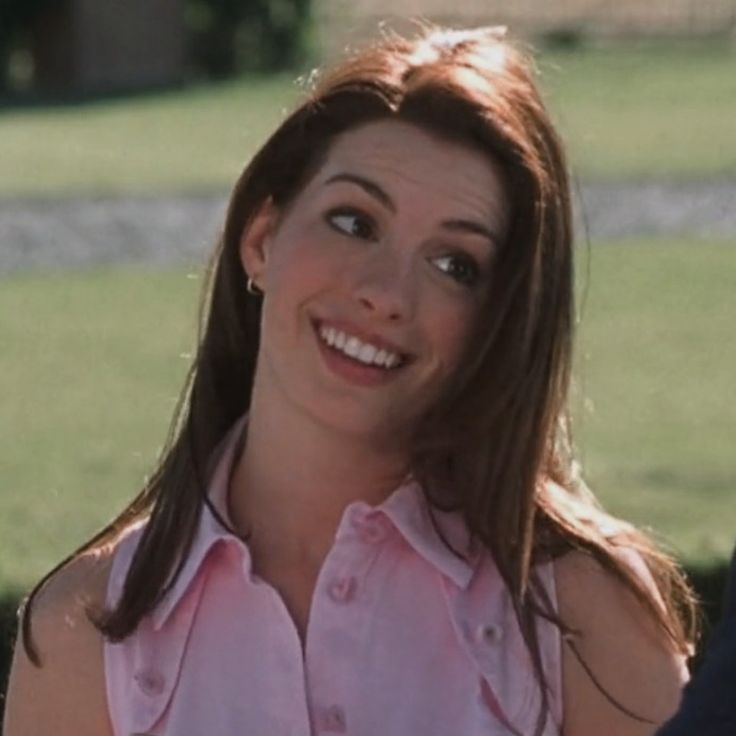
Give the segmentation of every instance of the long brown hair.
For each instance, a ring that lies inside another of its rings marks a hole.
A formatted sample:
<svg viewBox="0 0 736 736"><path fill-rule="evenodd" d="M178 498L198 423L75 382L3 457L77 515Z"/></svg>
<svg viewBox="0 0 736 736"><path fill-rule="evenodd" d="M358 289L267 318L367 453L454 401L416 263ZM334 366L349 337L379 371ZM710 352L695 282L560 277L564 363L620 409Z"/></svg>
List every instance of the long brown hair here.
<svg viewBox="0 0 736 736"><path fill-rule="evenodd" d="M206 467L216 443L249 405L258 350L261 301L248 293L237 247L251 217L268 198L284 207L319 166L335 136L369 121L391 118L409 122L439 136L469 146L502 165L512 207L509 234L496 262L492 284L485 299L484 314L463 367L444 396L419 422L413 444L412 470L421 483L431 507L460 509L473 536L489 550L507 585L541 686L544 678L536 636L536 616L546 616L565 630L534 576L534 564L573 549L584 550L631 589L676 648L686 653L693 631L692 600L684 580L673 563L636 530L601 511L575 472L567 408L574 320L573 241L570 190L564 151L535 85L530 59L495 28L459 31L425 28L414 40L392 35L349 57L324 76L316 78L305 102L286 118L243 171L232 193L223 234L212 258L203 299L197 353L183 389L161 460L147 484L129 506L110 524L45 577L30 594L29 603L49 576L75 556L113 542L133 521L148 518L130 566L119 603L96 624L113 642L127 637L173 585L188 554L206 498ZM639 549L653 576L664 606L614 553L618 543ZM23 615L23 640L31 658L38 662L30 634L29 605Z"/></svg>

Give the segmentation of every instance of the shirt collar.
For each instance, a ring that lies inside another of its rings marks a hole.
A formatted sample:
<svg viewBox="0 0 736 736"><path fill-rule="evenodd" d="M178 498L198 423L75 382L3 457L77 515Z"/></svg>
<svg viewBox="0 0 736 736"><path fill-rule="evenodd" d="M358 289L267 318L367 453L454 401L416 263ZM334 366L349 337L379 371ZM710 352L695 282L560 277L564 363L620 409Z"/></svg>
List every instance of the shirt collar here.
<svg viewBox="0 0 736 736"><path fill-rule="evenodd" d="M465 523L460 512L446 512L431 508L420 485L416 480L410 478L395 491L377 508L385 513L404 538L417 553L443 574L449 578L460 588L467 588L473 575L478 559L471 547L471 539Z"/></svg>
<svg viewBox="0 0 736 736"><path fill-rule="evenodd" d="M223 526L204 503L201 509L200 517L191 548L174 584L153 612L152 621L155 629L161 628L186 592L213 547L219 543L232 544L242 548L248 571L250 567L250 557L245 544L228 529ZM209 481L207 489L207 496L219 515L228 525L232 526L227 506L227 498L231 472L246 422L246 416L242 416L234 425L215 449L208 470ZM214 466L214 471L209 475Z"/></svg>
<svg viewBox="0 0 736 736"><path fill-rule="evenodd" d="M339 530L343 528L347 518L356 513L381 513L385 515L414 551L461 588L467 588L477 565L478 555L471 551L471 539L460 512L446 512L430 509L420 484L409 476L383 503L374 507L360 501L351 503L344 511ZM202 508L198 527L190 551L175 583L152 613L153 627L157 629L164 625L198 573L210 551L216 544L233 544L242 551L243 567L246 574L250 574L251 560L246 544L221 524L205 503ZM243 416L234 424L214 451L210 468L214 467L207 490L209 500L223 520L232 527L227 505L227 499L231 473L236 454L240 448L247 417Z"/></svg>

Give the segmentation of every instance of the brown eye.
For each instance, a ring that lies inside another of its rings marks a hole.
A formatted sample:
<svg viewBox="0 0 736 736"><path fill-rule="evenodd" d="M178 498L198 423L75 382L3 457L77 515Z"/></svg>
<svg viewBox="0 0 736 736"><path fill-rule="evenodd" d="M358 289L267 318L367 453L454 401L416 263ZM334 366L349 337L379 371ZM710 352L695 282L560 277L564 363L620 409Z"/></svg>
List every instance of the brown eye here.
<svg viewBox="0 0 736 736"><path fill-rule="evenodd" d="M464 254L450 254L434 259L434 262L443 273L445 273L457 282L469 287L475 286L478 282L480 278L480 269L474 259Z"/></svg>
<svg viewBox="0 0 736 736"><path fill-rule="evenodd" d="M327 224L338 232L363 240L375 240L376 236L375 227L371 218L364 214L356 210L350 209L340 209L329 212L326 217Z"/></svg>

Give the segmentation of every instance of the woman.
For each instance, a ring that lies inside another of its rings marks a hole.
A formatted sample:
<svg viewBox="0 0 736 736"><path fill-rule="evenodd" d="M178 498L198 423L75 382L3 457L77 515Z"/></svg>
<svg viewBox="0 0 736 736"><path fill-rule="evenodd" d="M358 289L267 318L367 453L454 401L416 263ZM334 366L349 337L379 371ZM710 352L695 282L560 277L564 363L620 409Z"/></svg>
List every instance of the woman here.
<svg viewBox="0 0 736 736"><path fill-rule="evenodd" d="M244 171L234 190L221 243L215 255L200 345L161 464L143 491L114 522L40 583L26 609L11 683L6 736L33 734L236 734L544 734L630 736L653 733L677 706L691 634L678 609L689 602L687 589L673 565L636 530L602 512L574 473L566 415L573 318L572 238L569 189L563 152L533 83L528 60L496 30L428 31L415 40L391 38L352 56L316 83L309 99L280 126Z"/></svg>

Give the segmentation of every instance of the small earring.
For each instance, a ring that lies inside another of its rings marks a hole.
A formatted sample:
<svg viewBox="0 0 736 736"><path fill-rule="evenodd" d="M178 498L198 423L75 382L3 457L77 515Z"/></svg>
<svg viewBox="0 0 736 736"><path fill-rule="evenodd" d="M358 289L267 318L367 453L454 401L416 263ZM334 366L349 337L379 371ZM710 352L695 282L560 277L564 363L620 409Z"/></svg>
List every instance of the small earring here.
<svg viewBox="0 0 736 736"><path fill-rule="evenodd" d="M248 293L254 296L262 297L264 292L256 285L252 277L248 277L246 287Z"/></svg>

